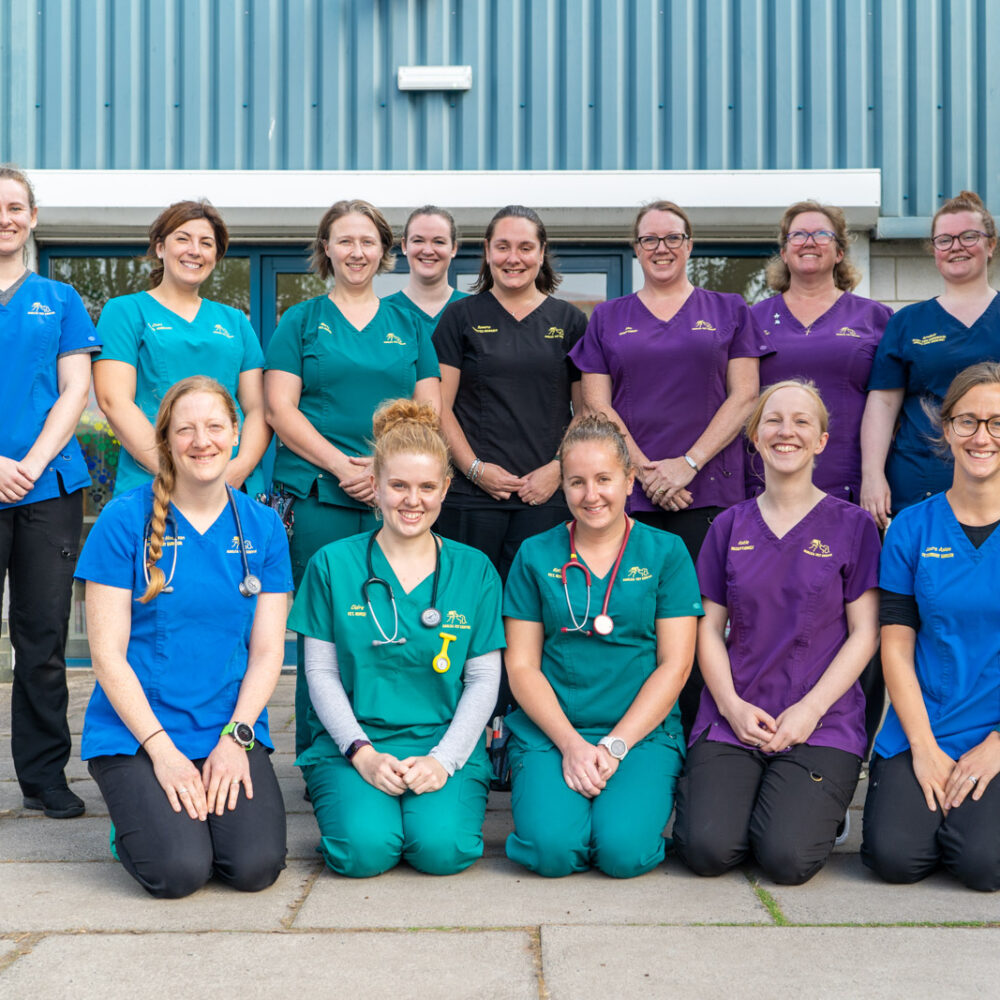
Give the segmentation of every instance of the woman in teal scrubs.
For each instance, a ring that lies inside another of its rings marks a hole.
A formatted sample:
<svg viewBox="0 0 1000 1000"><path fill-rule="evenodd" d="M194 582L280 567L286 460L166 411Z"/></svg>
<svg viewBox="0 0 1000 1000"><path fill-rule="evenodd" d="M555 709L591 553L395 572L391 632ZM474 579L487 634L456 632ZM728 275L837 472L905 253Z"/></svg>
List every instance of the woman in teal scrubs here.
<svg viewBox="0 0 1000 1000"><path fill-rule="evenodd" d="M424 328L431 336L446 306L468 295L450 286L448 279L449 268L458 250L458 233L454 218L448 210L432 205L426 205L414 210L407 219L401 241L401 249L409 265L409 281L404 289L387 297L387 301L410 313Z"/></svg>
<svg viewBox="0 0 1000 1000"><path fill-rule="evenodd" d="M440 409L439 367L430 336L412 316L374 294L373 278L393 268L393 233L383 214L365 200L343 200L331 206L320 221L312 253L312 268L323 280L334 279L331 291L290 308L283 316L267 349L265 387L268 420L279 438L274 474L276 486L295 497L291 557L297 587L309 560L321 546L374 527L369 440L373 411L386 398L408 397ZM296 703L296 751L301 753L324 728L310 710L299 645Z"/></svg>
<svg viewBox="0 0 1000 1000"><path fill-rule="evenodd" d="M272 436L264 418L263 356L257 336L242 311L201 297L199 292L227 251L229 234L219 212L206 201L181 201L166 208L150 226L147 257L154 262L149 291L114 298L106 303L97 326L104 346L93 368L96 398L122 445L113 495L117 496L151 480L158 464L153 423L168 387L189 376L203 374L218 380L237 401L241 443L232 456L225 476L230 485L256 496L265 486L258 464Z"/></svg>
<svg viewBox="0 0 1000 1000"><path fill-rule="evenodd" d="M632 877L654 868L664 857L663 831L672 809L675 785L685 756L677 699L693 662L697 617L703 614L694 567L681 539L628 518L624 507L635 479L628 448L618 425L599 414L583 418L566 433L559 450L563 488L573 520L523 542L507 580L504 603L509 681L520 708L508 716L515 831L507 838L507 856L544 876L560 876L594 867L614 877Z"/></svg>
<svg viewBox="0 0 1000 1000"><path fill-rule="evenodd" d="M298 592L288 625L305 637L306 672L311 698L323 727L296 761L302 767L321 832L320 850L332 870L351 877L375 876L404 860L416 869L433 874L452 874L466 868L482 855L482 828L489 784L484 728L496 699L503 634L500 618L501 589L498 575L482 552L431 534L450 482L448 455L434 407L403 399L385 403L374 416L375 443L370 486L382 519L381 528L332 543L313 555Z"/></svg>

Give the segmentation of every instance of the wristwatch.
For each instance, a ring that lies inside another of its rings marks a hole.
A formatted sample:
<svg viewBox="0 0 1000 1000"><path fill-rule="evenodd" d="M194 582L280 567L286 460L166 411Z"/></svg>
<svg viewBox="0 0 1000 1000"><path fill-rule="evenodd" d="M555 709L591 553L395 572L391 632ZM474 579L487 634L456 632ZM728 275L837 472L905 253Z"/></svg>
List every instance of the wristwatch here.
<svg viewBox="0 0 1000 1000"><path fill-rule="evenodd" d="M221 732L221 736L230 735L237 744L247 751L253 750L255 742L255 732L251 725L241 722L234 721L225 726Z"/></svg>
<svg viewBox="0 0 1000 1000"><path fill-rule="evenodd" d="M628 747L624 740L619 737L608 735L603 737L598 741L598 745L603 746L607 749L611 756L620 761L624 760L628 752Z"/></svg>
<svg viewBox="0 0 1000 1000"><path fill-rule="evenodd" d="M372 746L371 742L365 739L357 739L348 747L344 755L344 756L347 761L352 761L359 750L366 746Z"/></svg>

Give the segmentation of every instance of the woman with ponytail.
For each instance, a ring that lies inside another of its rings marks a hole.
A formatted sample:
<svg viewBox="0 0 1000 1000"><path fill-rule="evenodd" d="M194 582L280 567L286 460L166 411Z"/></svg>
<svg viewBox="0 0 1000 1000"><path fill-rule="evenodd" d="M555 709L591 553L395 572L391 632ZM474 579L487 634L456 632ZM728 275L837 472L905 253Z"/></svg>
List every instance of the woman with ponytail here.
<svg viewBox="0 0 1000 1000"><path fill-rule="evenodd" d="M287 596L292 587L287 537L277 514L227 484L227 469L239 436L235 403L221 384L201 375L179 381L164 395L154 430L159 469L153 481L109 502L90 533L75 576L85 581L88 634L97 682L85 718L81 752L106 801L112 823L112 849L129 873L154 897L176 898L194 892L214 874L239 890L256 891L272 884L285 864L285 818L283 802L268 756L272 749L265 706L277 683L283 658Z"/></svg>
<svg viewBox="0 0 1000 1000"><path fill-rule="evenodd" d="M483 732L497 696L502 639L500 580L485 554L431 533L451 481L448 452L434 407L411 400L399 399L384 403L375 413L371 487L382 527L326 545L309 560L288 625L305 637L305 670L312 704L324 728L297 759L307 783L321 833L320 850L331 870L352 877L375 876L403 861L430 874L453 874L466 868L483 854L482 833L490 775Z"/></svg>

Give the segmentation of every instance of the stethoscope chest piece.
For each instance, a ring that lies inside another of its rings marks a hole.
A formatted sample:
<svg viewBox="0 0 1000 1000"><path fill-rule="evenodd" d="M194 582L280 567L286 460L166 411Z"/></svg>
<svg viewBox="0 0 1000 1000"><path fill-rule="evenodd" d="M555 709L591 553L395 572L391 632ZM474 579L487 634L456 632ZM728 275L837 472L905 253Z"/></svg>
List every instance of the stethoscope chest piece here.
<svg viewBox="0 0 1000 1000"><path fill-rule="evenodd" d="M420 617L421 624L425 627L430 628L435 628L441 625L442 619L442 614L437 608L432 606L425 609L421 612Z"/></svg>
<svg viewBox="0 0 1000 1000"><path fill-rule="evenodd" d="M593 629L598 635L605 636L609 635L613 631L614 625L612 618L606 614L599 614L593 618Z"/></svg>
<svg viewBox="0 0 1000 1000"><path fill-rule="evenodd" d="M240 593L245 597L252 597L258 595L262 589L262 585L260 579L255 575L251 573L247 573L239 586ZM595 628L597 627L595 621Z"/></svg>

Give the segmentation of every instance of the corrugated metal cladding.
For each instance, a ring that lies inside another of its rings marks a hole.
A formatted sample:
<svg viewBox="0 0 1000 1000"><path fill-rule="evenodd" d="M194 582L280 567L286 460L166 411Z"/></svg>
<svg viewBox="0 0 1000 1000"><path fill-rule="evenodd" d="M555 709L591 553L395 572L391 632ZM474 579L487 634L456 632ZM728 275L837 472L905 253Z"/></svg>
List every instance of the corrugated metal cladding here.
<svg viewBox="0 0 1000 1000"><path fill-rule="evenodd" d="M881 167L884 173L883 216L930 215L940 198L968 185L1000 203L995 151L1000 147L1000 4L995 0L255 0L0 0L0 155L31 167L67 168L406 169L692 169ZM399 64L472 64L473 88L465 93L402 93L395 86Z"/></svg>

